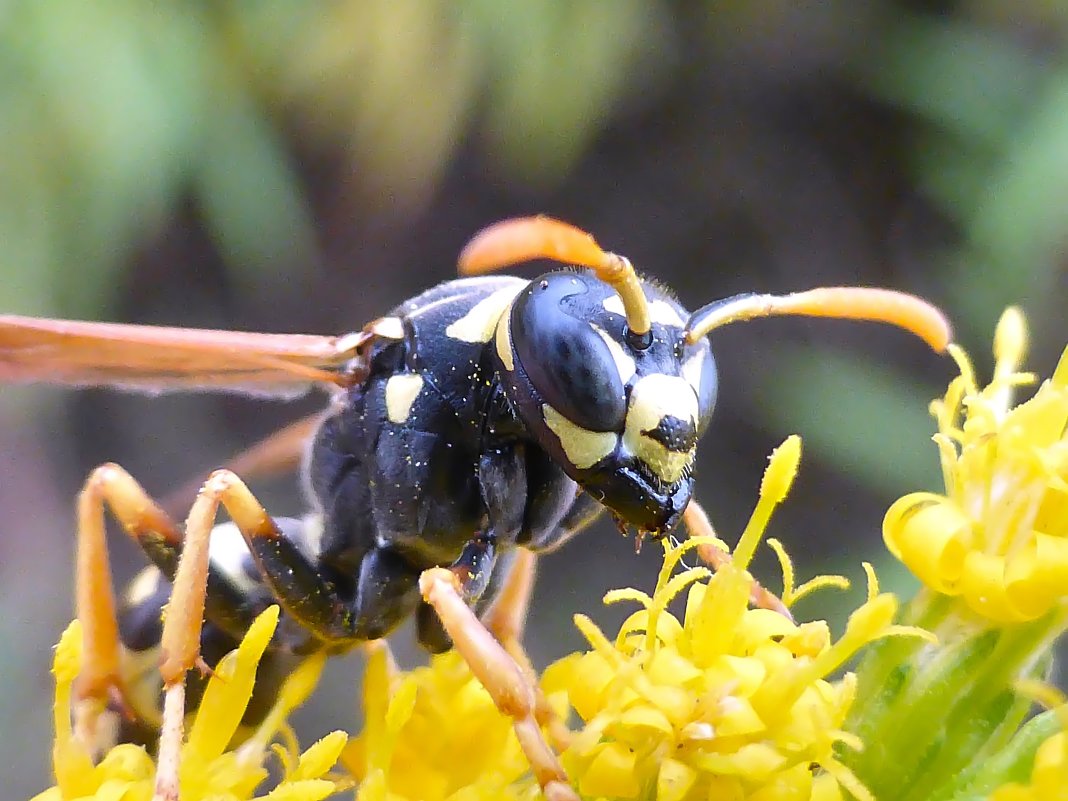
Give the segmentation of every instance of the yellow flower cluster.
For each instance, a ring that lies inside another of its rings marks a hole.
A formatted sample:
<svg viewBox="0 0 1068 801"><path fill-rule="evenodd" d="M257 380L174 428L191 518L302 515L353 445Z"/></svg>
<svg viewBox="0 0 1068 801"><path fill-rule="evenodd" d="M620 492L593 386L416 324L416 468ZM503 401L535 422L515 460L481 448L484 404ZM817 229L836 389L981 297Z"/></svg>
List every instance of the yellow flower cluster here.
<svg viewBox="0 0 1068 801"><path fill-rule="evenodd" d="M402 799L433 801L472 799L500 799L507 801L540 798L536 782L519 782L530 771L509 719L502 714L455 650L433 657L429 665L403 674L396 669L386 648L378 648L371 654L364 677L363 690L364 729L342 754L342 763L359 780L358 801L392 801Z"/></svg>
<svg viewBox="0 0 1068 801"><path fill-rule="evenodd" d="M1034 378L1018 371L1028 344L1023 317L1011 308L997 325L994 379L980 388L966 354L953 348L961 374L933 405L946 494L914 493L893 504L884 521L884 538L891 551L930 588L912 602L905 619L945 635L940 643L923 628L897 625L898 600L881 590L868 565L868 595L836 640L823 621L797 623L774 611L749 608L754 582L747 569L774 509L790 490L800 458L800 440L792 436L772 455L754 512L728 563L717 572L685 565L684 557L705 545L728 546L709 536L666 547L653 593L630 589L609 592L605 603L635 602L640 606L611 638L583 614L574 619L591 648L559 659L544 672L540 686L559 718L548 731L576 792L588 799L815 801L987 797L992 801L1068 801L1068 703L1042 680L1051 644L1068 626L1068 349L1053 375L1027 402L1013 406L1014 390ZM434 657L428 666L404 673L393 665L387 646L371 647L363 688L364 730L352 741L335 731L301 754L285 720L315 686L325 655L310 658L288 679L267 718L240 746L230 747L252 693L257 667L278 622L278 609L261 614L238 648L218 664L182 748L180 778L182 801L242 801L252 798L269 774L263 764L274 742L284 777L262 801L319 801L354 784L328 775L339 759L358 784L356 801L534 801L541 793L511 725L456 652ZM64 634L55 652L55 785L33 801L149 801L156 767L142 748L119 744L96 765L71 730L72 687L81 665L81 633L76 621ZM841 577L821 576L795 588L793 568L781 544L770 540L783 571L783 601L787 606L816 589L847 584ZM1057 710L1021 728L1031 698ZM863 648L868 654L855 675L838 671ZM562 725L572 710L580 725L573 732ZM865 647L885 637L909 637Z"/></svg>
<svg viewBox="0 0 1068 801"><path fill-rule="evenodd" d="M1017 372L1027 348L1026 326L1018 309L1008 309L998 323L994 346L996 362L992 383L980 389L970 361L961 349L951 349L962 373L950 385L944 398L931 404L940 432L934 436L940 452L946 490L944 495L922 492L905 496L889 509L884 524L884 537L890 551L934 591L961 598L971 611L998 624L1038 619L1068 596L1068 349L1051 378L1027 402L1012 406L1015 387L1035 381L1032 375Z"/></svg>
<svg viewBox="0 0 1068 801"><path fill-rule="evenodd" d="M713 575L704 566L678 570L684 556L707 541L695 539L665 550L664 562L652 596L632 589L609 593L606 602L637 601L643 606L624 623L614 640L609 640L593 622L580 614L575 621L593 649L565 657L546 669L541 686L558 708L572 707L583 721L561 758L581 797L612 799L840 799L847 792L862 801L872 796L834 754L840 745L858 749L862 743L841 729L855 692L851 675L835 681L828 677L868 642L890 635L926 635L918 630L892 625L898 604L892 595L880 593L871 571L868 601L851 616L845 634L834 642L824 622L797 624L776 612L748 608L753 577L745 570L773 509L787 494L800 457L800 440L792 437L774 454L761 488L761 499L735 553L735 561ZM537 788L508 724L456 655L437 656L429 666L401 676L391 670L384 651L373 658L365 687L366 728L343 758L360 780L359 801L513 799L537 797ZM839 581L822 579L794 590L790 565L783 555L787 599L798 597L812 587ZM668 610L673 599L685 595L685 609L680 619Z"/></svg>
<svg viewBox="0 0 1068 801"><path fill-rule="evenodd" d="M856 690L851 674L833 682L828 677L867 643L884 636L923 633L892 624L898 607L894 596L880 593L872 571L867 602L851 615L844 636L833 642L824 621L797 624L772 611L748 608L752 578L745 569L773 507L785 497L798 465L800 441L794 436L772 456L753 521L735 550L735 561L712 575L703 566L674 573L684 553L701 544L693 539L668 551L652 596L632 590L611 593L606 601L637 601L643 607L625 621L613 642L583 615L575 619L594 650L565 658L548 669L542 683L547 692L563 691L585 724L563 756L565 766L583 797L682 801L686 799L838 799L846 791L859 800L872 797L835 755L838 745L859 749L863 744L841 728ZM684 593L686 599L681 619L667 611L669 603ZM791 586L793 573L780 550L787 582L785 597L798 596Z"/></svg>
<svg viewBox="0 0 1068 801"><path fill-rule="evenodd" d="M251 798L269 774L263 763L271 742L280 731L288 742L286 748L276 747L285 773L281 782L262 799L273 801L321 801L350 783L328 777L348 739L343 732L332 732L301 754L284 721L290 712L304 701L317 683L323 659L308 659L287 681L272 710L250 738L235 750L228 750L251 696L256 670L278 622L278 607L271 607L256 619L238 648L220 660L211 679L182 750L180 776L182 801L244 801ZM123 743L113 748L95 766L83 744L73 736L71 721L72 688L81 666L82 639L80 625L76 620L65 630L56 649L53 666L56 685L54 712L55 740L53 751L53 767L57 785L36 796L32 801L149 801L153 795L156 766L142 747Z"/></svg>

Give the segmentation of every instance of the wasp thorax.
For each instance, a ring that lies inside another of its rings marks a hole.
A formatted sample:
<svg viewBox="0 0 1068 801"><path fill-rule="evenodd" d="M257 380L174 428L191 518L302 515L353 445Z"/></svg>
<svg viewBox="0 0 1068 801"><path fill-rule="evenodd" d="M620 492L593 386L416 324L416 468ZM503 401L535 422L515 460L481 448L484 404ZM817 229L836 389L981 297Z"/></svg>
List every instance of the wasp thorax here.
<svg viewBox="0 0 1068 801"><path fill-rule="evenodd" d="M505 391L535 439L576 481L628 523L648 531L668 529L688 500L696 442L712 409L716 386L714 365L707 343L686 344L683 324L689 315L674 299L655 286L644 285L651 324L650 336L639 345L631 341L623 304L613 288L590 273L561 271L540 276L521 291L497 327L496 349L503 372Z"/></svg>

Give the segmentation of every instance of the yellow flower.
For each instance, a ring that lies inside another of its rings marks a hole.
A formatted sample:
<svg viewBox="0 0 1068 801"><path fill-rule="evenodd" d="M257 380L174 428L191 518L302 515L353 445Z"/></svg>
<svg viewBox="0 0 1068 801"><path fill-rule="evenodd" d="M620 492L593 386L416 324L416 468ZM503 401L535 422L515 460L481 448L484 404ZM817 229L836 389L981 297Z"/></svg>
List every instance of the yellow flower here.
<svg viewBox="0 0 1068 801"><path fill-rule="evenodd" d="M430 665L401 675L392 663L388 649L379 647L371 654L363 680L364 731L345 750L341 761L360 782L357 801L385 801L389 799L418 799L426 801L445 799L531 799L540 797L536 783L516 784L530 770L509 720L497 710L485 689L471 674L462 658L454 650L432 658Z"/></svg>
<svg viewBox="0 0 1068 801"><path fill-rule="evenodd" d="M774 454L762 485L760 501L734 555L734 562L713 575L705 567L678 569L685 555L708 540L692 540L666 549L663 566L651 596L633 589L610 592L606 602L637 601L641 606L610 641L591 620L579 614L575 621L593 648L564 657L545 671L541 685L560 712L573 707L584 724L561 755L571 781L582 798L735 799L840 799L849 794L862 801L873 798L836 756L838 747L859 748L862 744L842 727L856 686L851 674L835 681L829 677L860 648L880 637L926 633L892 624L898 605L893 596L881 593L869 568L869 598L852 616L843 637L833 640L824 621L798 624L775 612L748 608L752 579L746 568L774 507L786 496L798 464L801 441L792 437ZM384 648L372 656L364 686L365 730L347 749L342 761L360 780L359 801L531 799L540 795L507 719L499 713L457 654L435 657L429 666L402 675L394 670ZM795 590L790 562L782 555L788 602L819 586L842 584L837 577L822 577ZM686 598L681 618L667 608L680 595Z"/></svg>
<svg viewBox="0 0 1068 801"><path fill-rule="evenodd" d="M307 659L288 680L265 720L239 748L228 750L251 696L257 667L278 622L278 607L271 607L257 618L236 650L221 659L209 683L182 750L180 776L182 801L241 801L251 798L268 774L263 762L273 739L281 731L287 740L287 748L275 747L284 767L284 779L262 799L273 801L319 801L348 785L325 775L338 760L347 738L342 732L333 732L300 754L284 721L290 712L304 701L317 683L324 659ZM153 796L155 764L143 748L125 743L112 748L96 766L85 748L74 736L71 723L72 687L81 667L82 636L79 621L74 621L63 634L56 649L53 667L56 684L54 711L55 738L52 762L57 785L36 796L32 801L67 801L95 799L99 801L147 801Z"/></svg>
<svg viewBox="0 0 1068 801"><path fill-rule="evenodd" d="M940 432L934 436L941 458L946 491L944 495L922 492L906 496L890 507L883 526L888 549L934 591L961 598L972 612L1000 624L1041 618L1068 595L1068 349L1053 376L1027 401L1013 407L1014 389L1035 379L1017 371L1027 349L1026 326L1021 312L1009 308L998 323L994 345L996 364L991 384L979 388L969 358L959 349L951 349L962 374L951 383L944 398L931 405Z"/></svg>
<svg viewBox="0 0 1068 801"><path fill-rule="evenodd" d="M868 601L852 614L843 637L833 642L824 621L797 624L774 612L747 607L752 578L745 568L774 506L785 497L797 468L801 442L793 436L774 454L762 485L760 501L730 563L712 576L703 566L674 572L684 554L702 543L696 539L666 550L664 564L652 596L631 589L608 594L606 602L637 601L643 608L626 620L612 642L584 615L575 620L594 650L562 659L546 671L542 685L548 693L563 692L586 725L563 755L564 764L582 796L612 798L702 799L841 798L846 791L859 800L873 797L835 755L840 744L855 749L863 745L842 727L856 690L852 674L833 681L828 677L868 642L891 635L924 633L892 624L898 606L894 596L880 593L871 570ZM668 604L685 593L682 619L668 611ZM796 596L788 577L786 597ZM783 571L792 578L788 561Z"/></svg>

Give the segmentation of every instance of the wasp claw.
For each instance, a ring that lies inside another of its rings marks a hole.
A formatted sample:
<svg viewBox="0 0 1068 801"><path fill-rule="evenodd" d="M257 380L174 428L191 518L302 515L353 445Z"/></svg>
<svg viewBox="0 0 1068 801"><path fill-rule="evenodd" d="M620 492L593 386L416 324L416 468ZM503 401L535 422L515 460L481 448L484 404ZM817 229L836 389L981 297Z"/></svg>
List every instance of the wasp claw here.
<svg viewBox="0 0 1068 801"><path fill-rule="evenodd" d="M128 722L132 722L137 720L137 715L127 700L125 695L119 687L115 686L111 686L108 690L107 698L109 708L118 712L119 715Z"/></svg>
<svg viewBox="0 0 1068 801"><path fill-rule="evenodd" d="M635 553L640 554L643 544L648 532L642 529L638 529L635 538Z"/></svg>

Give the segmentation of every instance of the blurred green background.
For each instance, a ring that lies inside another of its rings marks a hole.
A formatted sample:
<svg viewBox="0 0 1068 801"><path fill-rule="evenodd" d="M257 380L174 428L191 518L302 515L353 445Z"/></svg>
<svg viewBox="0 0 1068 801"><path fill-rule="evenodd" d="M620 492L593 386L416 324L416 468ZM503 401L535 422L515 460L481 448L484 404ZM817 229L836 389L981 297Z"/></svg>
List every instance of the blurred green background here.
<svg viewBox="0 0 1068 801"><path fill-rule="evenodd" d="M338 333L354 329L404 298L452 274L456 252L479 227L507 215L546 212L573 221L675 288L689 307L745 290L782 292L830 282L887 285L925 295L948 309L963 343L986 370L993 324L1005 304L1022 303L1034 328L1034 368L1048 373L1065 342L1064 222L1068 214L1068 4L1051 0L924 2L861 0L677 3L648 0L377 0L145 3L129 0L0 2L0 310L28 314L286 332ZM782 320L724 330L714 338L722 381L720 408L700 454L698 490L725 537L735 537L749 512L767 452L791 431L803 434L807 451L793 496L771 525L806 572L837 568L856 578L863 558L881 563L881 513L895 496L939 483L926 406L954 371L901 332L847 323ZM48 783L50 647L70 615L73 497L92 465L116 459L160 495L321 402L317 397L286 405L232 397L143 398L108 392L0 388L0 743L8 798L27 797ZM598 608L603 591L622 584L652 585L656 561L602 525L545 561L528 633L539 664L579 645L569 612L585 608L607 622L623 612ZM300 722L307 738L356 721L359 659L340 660ZM294 482L253 485L272 509L288 515L301 509ZM125 580L143 561L121 536L114 536L116 573ZM760 569L774 587L777 575L766 560ZM888 564L883 577L908 586Z"/></svg>

